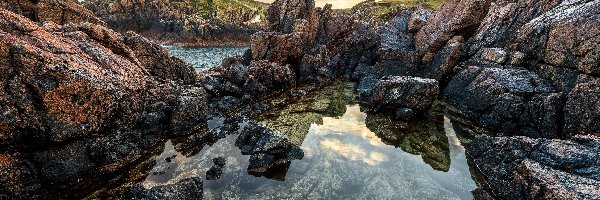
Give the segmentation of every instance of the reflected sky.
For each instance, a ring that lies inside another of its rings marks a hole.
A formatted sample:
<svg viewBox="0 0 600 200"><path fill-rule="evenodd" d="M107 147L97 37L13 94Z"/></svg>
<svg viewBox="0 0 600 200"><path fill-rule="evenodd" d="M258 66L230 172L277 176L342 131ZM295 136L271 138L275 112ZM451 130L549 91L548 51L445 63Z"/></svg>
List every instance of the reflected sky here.
<svg viewBox="0 0 600 200"><path fill-rule="evenodd" d="M365 0L315 0L315 3L317 7L323 7L326 3L332 4L332 8L337 9L341 9L350 8L359 3ZM271 3L275 0L258 0L256 1L268 3Z"/></svg>
<svg viewBox="0 0 600 200"><path fill-rule="evenodd" d="M204 196L208 199L375 199L472 199L471 191L477 187L471 178L463 148L453 135L451 126L445 126L449 143L450 165L448 172L438 171L427 164L420 155L409 154L396 147L384 144L365 124L367 114L360 112L359 105L348 105L344 115L338 118L324 117L322 125L312 124L301 146L305 154L303 160L294 160L284 174L284 179L276 180L248 175L249 156L242 155L239 149L234 146L237 135L232 135L220 140L211 147L206 147L199 153L191 157L185 157L174 150L173 145L168 142L163 153L157 157L157 164L143 184L147 187L172 183L193 176L205 177L205 173L212 165L212 158L223 157L227 160L223 175L219 180L204 180ZM175 156L169 163L165 159Z"/></svg>

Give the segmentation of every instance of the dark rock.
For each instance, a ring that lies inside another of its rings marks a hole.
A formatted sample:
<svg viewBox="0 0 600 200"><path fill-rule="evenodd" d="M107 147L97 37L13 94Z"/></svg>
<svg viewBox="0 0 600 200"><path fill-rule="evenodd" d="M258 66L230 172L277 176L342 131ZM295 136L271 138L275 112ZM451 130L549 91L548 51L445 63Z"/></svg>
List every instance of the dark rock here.
<svg viewBox="0 0 600 200"><path fill-rule="evenodd" d="M596 36L600 31L598 27L600 12L600 2L592 1L576 1L572 2L553 3L549 6L543 5L549 8L546 12L531 20L536 22L526 24L519 28L510 45L510 51L516 51L523 52L527 58L543 60L545 63L566 68L577 69L579 72L591 75L600 75L598 51L600 43ZM536 38L534 41L528 38Z"/></svg>
<svg viewBox="0 0 600 200"><path fill-rule="evenodd" d="M431 78L443 83L447 83L455 67L459 60L464 44L463 45L464 39L460 36L455 36L441 49L434 55L432 59L428 64L424 66L421 73L423 77Z"/></svg>
<svg viewBox="0 0 600 200"><path fill-rule="evenodd" d="M280 64L285 64L295 62L302 58L302 45L300 35L295 33L285 34L281 34L273 32L260 32L252 35L251 45L252 55L254 60L266 60Z"/></svg>
<svg viewBox="0 0 600 200"><path fill-rule="evenodd" d="M416 115L412 109L408 108L398 108L396 111L395 115L397 120L407 121L416 117Z"/></svg>
<svg viewBox="0 0 600 200"><path fill-rule="evenodd" d="M209 180L215 180L220 178L223 172L223 168L225 167L225 159L221 157L217 157L219 158L214 158L213 161L214 165L206 172L206 179Z"/></svg>
<svg viewBox="0 0 600 200"><path fill-rule="evenodd" d="M412 33L416 33L425 25L432 15L430 11L420 7L416 11L412 13L408 21L408 32Z"/></svg>
<svg viewBox="0 0 600 200"><path fill-rule="evenodd" d="M246 125L238 137L235 144L241 150L243 155L251 155L248 167L248 173L255 176L263 176L271 179L282 180L285 176L292 160L301 159L304 157L304 152L298 147L292 144L287 137L284 136L280 133L267 128L254 122L250 121Z"/></svg>
<svg viewBox="0 0 600 200"><path fill-rule="evenodd" d="M379 80L369 89L361 89L359 94L359 101L368 107L376 110L385 110L390 109L395 112L398 109L409 109L413 111L417 114L425 112L430 109L434 101L439 94L439 90L438 81L431 79L427 79L415 77L404 77L393 76L389 77L385 77Z"/></svg>
<svg viewBox="0 0 600 200"><path fill-rule="evenodd" d="M476 176L481 177L484 182L480 184L488 195L501 199L517 199L521 198L540 199L556 198L561 199L570 198L593 199L600 196L600 178L594 174L599 174L597 167L600 163L599 138L592 136L576 136L571 140L532 139L525 137L500 138L482 137L475 140L466 147L469 158L477 166L475 172Z"/></svg>
<svg viewBox="0 0 600 200"><path fill-rule="evenodd" d="M189 199L192 200L203 199L203 184L202 179L197 177L192 178L184 179L177 183L161 186L157 186L150 189L143 188L145 187L140 184L137 184L130 189L127 193L126 198L129 199L137 199L160 200L164 199L185 200Z"/></svg>
<svg viewBox="0 0 600 200"><path fill-rule="evenodd" d="M600 78L593 77L585 75L580 75L577 86L568 94L564 111L565 123L565 132L570 135L585 134L600 136Z"/></svg>
<svg viewBox="0 0 600 200"><path fill-rule="evenodd" d="M452 79L444 91L444 96L452 106L459 110L461 115L470 121L474 121L479 126L499 133L513 135L524 134L526 133L518 133L520 128L518 124L524 124L520 119L521 115L527 108L528 103L534 95L553 93L553 89L546 82L530 71L518 69L483 68L472 66L464 69ZM545 113L549 115L557 116L560 109L556 110L546 110L543 112L552 112L555 114ZM529 136L539 137L544 134L551 135L557 135L557 133L547 132L540 135L538 133ZM537 129L541 129L541 127L531 127Z"/></svg>

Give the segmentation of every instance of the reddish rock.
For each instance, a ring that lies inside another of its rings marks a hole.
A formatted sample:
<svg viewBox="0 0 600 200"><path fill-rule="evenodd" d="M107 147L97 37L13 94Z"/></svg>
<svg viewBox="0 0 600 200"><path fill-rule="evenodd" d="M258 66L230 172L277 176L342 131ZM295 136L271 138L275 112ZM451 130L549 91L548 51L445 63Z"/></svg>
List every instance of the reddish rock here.
<svg viewBox="0 0 600 200"><path fill-rule="evenodd" d="M453 36L461 36L466 39L470 38L472 36L486 14L490 4L491 0L455 0L454 2L443 5L440 9L416 35L416 48L420 55L423 55L423 63L429 62L435 53L445 45Z"/></svg>
<svg viewBox="0 0 600 200"><path fill-rule="evenodd" d="M3 8L24 16L34 21L51 21L60 24L72 23L77 24L84 22L89 22L94 24L105 25L105 23L100 20L90 11L86 9L74 0L9 0L7 1L0 2L0 8Z"/></svg>
<svg viewBox="0 0 600 200"><path fill-rule="evenodd" d="M419 9L412 13L408 21L408 31L411 33L416 33L427 23L430 18L432 14L431 12L423 8L419 7Z"/></svg>
<svg viewBox="0 0 600 200"><path fill-rule="evenodd" d="M303 43L300 34L296 33L284 34L280 34L273 32L259 32L252 36L251 48L254 61L255 60L263 60L263 59L280 64L285 64L294 62L299 60L302 56L302 45Z"/></svg>
<svg viewBox="0 0 600 200"><path fill-rule="evenodd" d="M269 25L269 30L274 32L291 33L295 26L296 20L301 19L307 19L310 15L315 6L314 0L277 0L272 3L268 10L267 18Z"/></svg>
<svg viewBox="0 0 600 200"><path fill-rule="evenodd" d="M0 198L50 198L81 198L99 187L95 182L116 172L144 157L148 148L161 143L157 136L170 137L184 134L206 118L206 95L203 89L182 83L194 83L195 73L185 64L169 57L165 50L143 38L125 37L100 25L87 22L76 24L72 20L66 25L60 25L50 21L36 23L22 16L0 8L0 110L0 175L15 174L0 178ZM169 66L157 64L167 62Z"/></svg>

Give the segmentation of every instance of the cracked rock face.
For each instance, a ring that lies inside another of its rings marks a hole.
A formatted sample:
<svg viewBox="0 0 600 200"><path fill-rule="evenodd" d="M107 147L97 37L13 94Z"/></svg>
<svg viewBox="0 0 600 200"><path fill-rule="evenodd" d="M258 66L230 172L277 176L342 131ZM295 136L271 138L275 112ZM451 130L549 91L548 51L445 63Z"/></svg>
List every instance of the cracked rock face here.
<svg viewBox="0 0 600 200"><path fill-rule="evenodd" d="M90 11L86 9L74 0L8 0L0 2L0 8L13 11L15 13L26 17L34 21L51 21L58 24L74 23L76 24L84 22L87 22L100 25L105 25L105 23L100 20Z"/></svg>
<svg viewBox="0 0 600 200"><path fill-rule="evenodd" d="M496 138L487 136L476 139L466 147L468 153L476 167L472 168L476 175L485 178L481 184L486 191L479 191L475 193L475 199L484 199L490 197L501 199L567 199L571 198L584 199L593 199L600 196L600 167L600 138L593 136L575 136L571 140L547 139L533 139L525 137L500 137Z"/></svg>
<svg viewBox="0 0 600 200"><path fill-rule="evenodd" d="M297 19L303 19L307 18L310 13L315 6L314 0L277 0L272 3L268 10L267 17L268 23L269 21L270 30L275 32L290 33L294 28Z"/></svg>
<svg viewBox="0 0 600 200"><path fill-rule="evenodd" d="M358 87L362 88L359 91L359 101L368 107L380 112L390 109L396 111L399 115L397 116L411 116L413 111L416 114L421 114L429 110L439 94L439 88L437 80L416 77L402 76L389 76L375 81L370 87L364 85L368 82L363 80L363 85ZM409 119L412 117L399 117Z"/></svg>
<svg viewBox="0 0 600 200"><path fill-rule="evenodd" d="M69 6L70 1L40 1L32 7L10 7L18 13L32 12L38 14L35 20L0 8L0 117L0 174L23 172L0 179L0 198L38 198L42 196L59 198L63 195L78 197L97 187L88 185L125 167L148 154L145 150L161 142L158 136L167 137L181 134L205 119L206 97L204 89L185 84L194 84L196 75L190 66L176 59L171 59L167 52L155 44L134 34L123 36L105 27L86 16L87 11L79 6ZM61 21L51 17L44 17L39 13L52 12L57 9L65 12ZM70 18L68 12L78 12Z"/></svg>

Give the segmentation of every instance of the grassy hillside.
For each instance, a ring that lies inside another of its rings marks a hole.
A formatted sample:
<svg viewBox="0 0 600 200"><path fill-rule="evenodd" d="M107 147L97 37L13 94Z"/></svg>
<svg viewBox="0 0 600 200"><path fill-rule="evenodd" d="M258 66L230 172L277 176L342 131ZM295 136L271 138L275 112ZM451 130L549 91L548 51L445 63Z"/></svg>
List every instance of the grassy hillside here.
<svg viewBox="0 0 600 200"><path fill-rule="evenodd" d="M261 19L264 19L266 13L269 5L265 3L258 2L250 0L191 0L187 1L183 1L178 3L183 7L188 6L192 8L193 13L199 14L205 19L220 19L224 21L235 21L241 18L244 18L244 16L239 16L240 13L247 14L245 13L250 13L261 16Z"/></svg>
<svg viewBox="0 0 600 200"><path fill-rule="evenodd" d="M397 10L405 8L413 7L418 5L422 5L429 9L436 10L444 3L452 0L376 0L367 0L363 2L358 4L351 9L346 10L341 12L360 13L361 16L367 16L371 17L375 20L384 20L388 14L393 13Z"/></svg>

